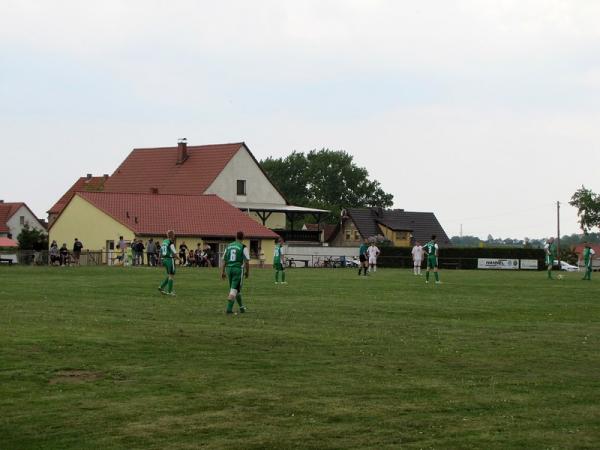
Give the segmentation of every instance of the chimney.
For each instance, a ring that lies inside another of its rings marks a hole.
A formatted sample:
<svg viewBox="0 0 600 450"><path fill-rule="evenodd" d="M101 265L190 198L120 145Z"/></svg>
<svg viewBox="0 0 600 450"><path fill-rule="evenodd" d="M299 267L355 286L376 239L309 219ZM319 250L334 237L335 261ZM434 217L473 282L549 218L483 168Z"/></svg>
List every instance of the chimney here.
<svg viewBox="0 0 600 450"><path fill-rule="evenodd" d="M4 200L0 200L0 203L4 203Z"/></svg>
<svg viewBox="0 0 600 450"><path fill-rule="evenodd" d="M178 140L177 156L177 160L176 164L183 164L187 159L189 156L187 152L187 140L186 138L182 138Z"/></svg>
<svg viewBox="0 0 600 450"><path fill-rule="evenodd" d="M89 180L92 178L92 174L90 173L89 173L86 175L86 179Z"/></svg>
<svg viewBox="0 0 600 450"><path fill-rule="evenodd" d="M103 177L105 180L109 178L109 175L107 174L103 174Z"/></svg>

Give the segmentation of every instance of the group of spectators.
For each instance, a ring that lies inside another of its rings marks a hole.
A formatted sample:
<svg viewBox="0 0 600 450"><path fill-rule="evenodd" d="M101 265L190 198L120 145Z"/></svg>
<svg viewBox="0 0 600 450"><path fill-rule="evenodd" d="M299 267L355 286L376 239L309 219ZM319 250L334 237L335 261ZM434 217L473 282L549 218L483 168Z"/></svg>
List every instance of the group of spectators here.
<svg viewBox="0 0 600 450"><path fill-rule="evenodd" d="M57 243L54 239L50 246L49 253L50 265L56 265L65 266L73 264L76 265L80 265L81 252L83 248L83 243L76 238L75 237L72 252L67 248L67 244L65 243L59 248Z"/></svg>
<svg viewBox="0 0 600 450"><path fill-rule="evenodd" d="M180 264L189 267L211 267L219 263L215 264L213 251L207 243L203 248L201 244L197 244L197 248L194 250L188 248L184 241L179 247Z"/></svg>
<svg viewBox="0 0 600 450"><path fill-rule="evenodd" d="M140 239L135 239L130 242L124 241L123 236L119 236L118 249L121 253L116 257L126 266L157 266L161 264L160 242L151 238L145 243ZM208 243L203 247L200 243L195 250L188 248L184 241L179 246L180 265L191 267L212 267L215 263L215 255ZM147 255L144 261L144 253Z"/></svg>

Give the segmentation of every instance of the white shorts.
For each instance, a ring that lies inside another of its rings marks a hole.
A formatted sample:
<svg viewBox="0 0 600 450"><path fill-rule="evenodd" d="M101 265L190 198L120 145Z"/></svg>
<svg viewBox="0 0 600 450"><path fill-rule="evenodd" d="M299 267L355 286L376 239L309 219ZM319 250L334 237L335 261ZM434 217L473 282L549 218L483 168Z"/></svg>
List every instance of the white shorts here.
<svg viewBox="0 0 600 450"><path fill-rule="evenodd" d="M377 258L375 257L369 257L369 264L371 264L376 265L377 261Z"/></svg>
<svg viewBox="0 0 600 450"><path fill-rule="evenodd" d="M422 263L422 259L415 259L414 262L414 266L420 266Z"/></svg>

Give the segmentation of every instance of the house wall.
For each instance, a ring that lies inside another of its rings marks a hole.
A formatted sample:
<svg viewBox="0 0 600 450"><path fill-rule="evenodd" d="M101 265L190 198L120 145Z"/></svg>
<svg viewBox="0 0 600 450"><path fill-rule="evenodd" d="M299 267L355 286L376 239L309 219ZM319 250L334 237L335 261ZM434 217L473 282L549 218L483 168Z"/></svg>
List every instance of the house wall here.
<svg viewBox="0 0 600 450"><path fill-rule="evenodd" d="M358 230L352 221L353 220L345 220L342 225L339 232L331 241L330 245L334 247L359 247L361 243L364 239L360 234Z"/></svg>
<svg viewBox="0 0 600 450"><path fill-rule="evenodd" d="M6 224L10 231L14 240L16 240L18 236L21 232L25 225L21 225L21 217L23 217L24 223L28 225L30 229L35 229L41 231L45 233L46 229L40 224L37 218L31 212L26 206L21 206L8 220Z"/></svg>
<svg viewBox="0 0 600 450"><path fill-rule="evenodd" d="M265 203L286 205L286 201L279 193L264 174L251 156L245 146L242 146L204 193L217 195L226 201L231 202ZM237 180L246 180L246 196L237 196Z"/></svg>
<svg viewBox="0 0 600 450"><path fill-rule="evenodd" d="M395 231L383 225L379 224L379 227L383 236L390 241L391 241L394 246L401 247L407 247L411 246L411 235L410 231Z"/></svg>
<svg viewBox="0 0 600 450"><path fill-rule="evenodd" d="M105 250L107 240L112 240L118 242L119 236L123 236L125 240L131 240L135 237L133 231L106 214L87 201L76 195L56 220L50 229L49 234L49 242L56 241L60 247L64 242L71 251L75 237L79 239L87 250Z"/></svg>
<svg viewBox="0 0 600 450"><path fill-rule="evenodd" d="M270 217L266 220L265 226L270 229L286 229L286 217L284 213L272 213ZM259 223L262 224L262 221L256 213L251 211L248 215Z"/></svg>

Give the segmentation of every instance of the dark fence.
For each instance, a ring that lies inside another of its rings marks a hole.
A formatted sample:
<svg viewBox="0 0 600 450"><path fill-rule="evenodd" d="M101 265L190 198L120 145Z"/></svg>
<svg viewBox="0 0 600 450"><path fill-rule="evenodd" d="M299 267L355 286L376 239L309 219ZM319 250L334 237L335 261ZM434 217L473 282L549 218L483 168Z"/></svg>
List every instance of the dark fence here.
<svg viewBox="0 0 600 450"><path fill-rule="evenodd" d="M496 248L447 247L449 248L439 248L439 264L440 268L464 269L477 269L478 261L479 258L499 259L530 259L538 261L538 268L543 269L544 265L545 255L544 250L540 249L522 248L506 248L502 247ZM412 254L411 255L412 248L406 247L383 247L377 264L382 267L391 267L406 268L413 267Z"/></svg>

